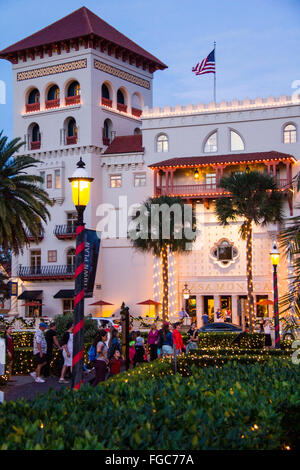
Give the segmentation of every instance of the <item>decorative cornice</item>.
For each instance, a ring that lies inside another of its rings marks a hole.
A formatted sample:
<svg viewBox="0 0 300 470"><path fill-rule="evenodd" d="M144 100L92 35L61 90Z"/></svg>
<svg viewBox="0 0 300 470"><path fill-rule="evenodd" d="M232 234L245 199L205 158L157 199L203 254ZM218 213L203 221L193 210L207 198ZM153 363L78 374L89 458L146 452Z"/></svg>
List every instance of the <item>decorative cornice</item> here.
<svg viewBox="0 0 300 470"><path fill-rule="evenodd" d="M56 74L87 68L87 59L79 59L79 60L68 62L62 64L39 68L17 73L17 81L21 81Z"/></svg>
<svg viewBox="0 0 300 470"><path fill-rule="evenodd" d="M96 59L94 59L94 68L109 74L130 82L147 89L150 89L150 81L143 79L140 78L134 75L117 68L100 61Z"/></svg>

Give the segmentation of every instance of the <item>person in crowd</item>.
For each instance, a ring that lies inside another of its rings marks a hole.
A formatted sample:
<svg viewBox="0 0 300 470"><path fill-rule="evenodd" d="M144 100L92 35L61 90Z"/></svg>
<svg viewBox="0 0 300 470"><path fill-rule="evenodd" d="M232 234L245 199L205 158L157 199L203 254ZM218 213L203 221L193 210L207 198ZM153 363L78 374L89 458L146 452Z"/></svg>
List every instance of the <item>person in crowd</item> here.
<svg viewBox="0 0 300 470"><path fill-rule="evenodd" d="M221 322L222 320L222 313L220 308L218 308L216 312L216 320L217 322Z"/></svg>
<svg viewBox="0 0 300 470"><path fill-rule="evenodd" d="M117 349L116 349L113 356L110 360L109 363L109 367L110 371L109 373L109 377L112 377L120 373L121 367L123 364L124 366L126 362L122 357L119 350Z"/></svg>
<svg viewBox="0 0 300 470"><path fill-rule="evenodd" d="M4 336L6 348L6 351L8 359L8 372L9 382L14 382L11 378L14 358L14 344L13 339L11 334L12 332L12 328L11 326L7 326L5 330Z"/></svg>
<svg viewBox="0 0 300 470"><path fill-rule="evenodd" d="M120 352L120 356L122 353L122 349L121 344L119 338L119 333L117 329L113 327L112 326L110 337L110 339L108 343L108 360L109 360L113 357L116 350L117 350Z"/></svg>
<svg viewBox="0 0 300 470"><path fill-rule="evenodd" d="M43 383L46 381L40 377L42 368L46 363L47 344L45 339L44 332L47 328L47 324L43 322L39 324L39 328L36 331L34 336L33 349L34 360L36 365L36 370L30 374L34 378L36 383Z"/></svg>
<svg viewBox="0 0 300 470"><path fill-rule="evenodd" d="M47 345L46 361L48 362L46 364L43 368L43 373L44 377L49 377L50 375L50 366L52 359L53 352L53 348L54 344L60 351L62 349L61 348L57 339L56 332L56 326L55 322L50 323L50 328L46 331L45 336L46 341Z"/></svg>
<svg viewBox="0 0 300 470"><path fill-rule="evenodd" d="M228 307L225 311L225 322L226 322L230 323L231 321L231 311Z"/></svg>
<svg viewBox="0 0 300 470"><path fill-rule="evenodd" d="M188 341L186 349L186 353L188 354L190 350L198 349L197 348L198 338L199 332L197 328L196 327L196 323L192 323L191 327L188 331Z"/></svg>
<svg viewBox="0 0 300 470"><path fill-rule="evenodd" d="M145 362L145 355L144 340L140 334L140 332L137 332L137 335L135 343L135 353L133 361L134 361L134 366L135 368L137 364Z"/></svg>
<svg viewBox="0 0 300 470"><path fill-rule="evenodd" d="M150 361L157 359L158 355L157 355L158 335L159 332L155 323L152 323L151 328L148 335L147 342L150 348Z"/></svg>
<svg viewBox="0 0 300 470"><path fill-rule="evenodd" d="M161 350L162 357L163 356L168 355L172 355L173 353L173 334L170 332L169 327L169 322L165 321L161 330L159 330L159 333L158 346Z"/></svg>
<svg viewBox="0 0 300 470"><path fill-rule="evenodd" d="M64 361L63 368L62 366L61 376L59 380L59 383L69 383L69 381L65 379L65 375L69 367L72 374L72 370L73 348L73 326L74 326L72 322L70 322L66 325L67 330L64 334L62 340L62 350Z"/></svg>
<svg viewBox="0 0 300 470"><path fill-rule="evenodd" d="M272 347L272 343L271 332L270 323L267 319L266 321L265 319L263 327L264 325L265 343L265 349L270 349L268 348Z"/></svg>
<svg viewBox="0 0 300 470"><path fill-rule="evenodd" d="M259 322L259 333L264 334L264 320L263 320Z"/></svg>
<svg viewBox="0 0 300 470"><path fill-rule="evenodd" d="M173 329L173 343L175 355L178 355L182 353L182 351L186 349L184 344L183 341L181 334L178 329L181 323L179 322L178 322L174 324Z"/></svg>
<svg viewBox="0 0 300 470"><path fill-rule="evenodd" d="M95 379L92 386L96 386L100 382L105 381L107 372L107 367L109 363L107 353L108 355L108 348L106 344L107 338L107 333L104 329L100 329L95 339L93 344L96 349L97 356L95 362L95 375L96 373Z"/></svg>
<svg viewBox="0 0 300 470"><path fill-rule="evenodd" d="M208 323L209 319L209 317L207 313L205 313L207 312L203 313L202 318L203 326L204 326Z"/></svg>
<svg viewBox="0 0 300 470"><path fill-rule="evenodd" d="M186 311L184 307L182 307L182 308L178 314L180 318L180 321L185 325L186 325L188 320L186 319L190 318L188 313Z"/></svg>

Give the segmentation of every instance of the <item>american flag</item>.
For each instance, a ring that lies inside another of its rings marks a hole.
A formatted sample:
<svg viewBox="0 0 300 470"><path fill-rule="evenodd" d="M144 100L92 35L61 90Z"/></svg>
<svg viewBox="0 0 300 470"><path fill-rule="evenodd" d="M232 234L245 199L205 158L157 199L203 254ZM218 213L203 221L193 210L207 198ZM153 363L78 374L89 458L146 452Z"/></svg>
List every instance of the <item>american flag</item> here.
<svg viewBox="0 0 300 470"><path fill-rule="evenodd" d="M209 73L215 73L215 50L213 49L210 53L206 58L207 59L203 59L201 63L197 63L197 65L196 66L192 68L192 72L195 72L195 75L199 75Z"/></svg>

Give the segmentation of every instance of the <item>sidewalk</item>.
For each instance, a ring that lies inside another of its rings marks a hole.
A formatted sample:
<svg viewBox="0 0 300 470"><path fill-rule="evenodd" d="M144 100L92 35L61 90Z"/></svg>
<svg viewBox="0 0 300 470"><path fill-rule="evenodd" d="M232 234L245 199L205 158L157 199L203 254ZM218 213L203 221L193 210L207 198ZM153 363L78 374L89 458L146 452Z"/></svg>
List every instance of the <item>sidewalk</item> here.
<svg viewBox="0 0 300 470"><path fill-rule="evenodd" d="M39 395L47 393L51 388L58 391L64 388L71 388L71 379L69 384L61 384L58 382L59 378L54 376L45 379L45 383L36 383L33 378L29 375L23 376L19 375L17 376L12 376L12 380L15 382L10 382L5 386L0 388L4 393L4 401L15 401L22 398L26 400L31 400L35 399ZM91 380L95 375L91 373L84 377L86 383Z"/></svg>

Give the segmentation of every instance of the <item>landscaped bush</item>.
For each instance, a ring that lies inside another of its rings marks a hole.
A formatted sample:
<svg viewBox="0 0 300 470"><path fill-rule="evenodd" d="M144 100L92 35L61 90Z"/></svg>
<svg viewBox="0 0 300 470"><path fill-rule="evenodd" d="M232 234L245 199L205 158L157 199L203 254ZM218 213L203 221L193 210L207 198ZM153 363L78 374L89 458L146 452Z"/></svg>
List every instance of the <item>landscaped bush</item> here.
<svg viewBox="0 0 300 470"><path fill-rule="evenodd" d="M247 355L256 356L260 356L262 355L266 357L290 357L292 353L292 350L270 349L264 350L266 349L255 349L229 348L221 348L215 347L217 348L201 349L189 350L189 355L193 355L201 356L205 355L214 356L229 356L227 355L236 356L243 356Z"/></svg>
<svg viewBox="0 0 300 470"><path fill-rule="evenodd" d="M240 337L238 342L232 344L232 340L237 339L238 333L220 333L210 332L208 333L199 333L199 339L198 344L201 349L217 347L225 348L228 347L238 347L246 349L261 349L264 347L265 337L263 334L257 333L247 333Z"/></svg>
<svg viewBox="0 0 300 470"><path fill-rule="evenodd" d="M192 369L192 375L186 378L179 375L167 375L172 365L169 361L158 361L123 374L94 388L87 386L75 393L67 389L40 396L33 402L20 401L4 403L0 409L0 449L81 449L138 450L142 449L157 450L230 449L281 449L299 446L299 435L290 426L299 415L300 403L300 381L299 366L283 360L275 359L267 363L246 366L231 363L219 368Z"/></svg>

